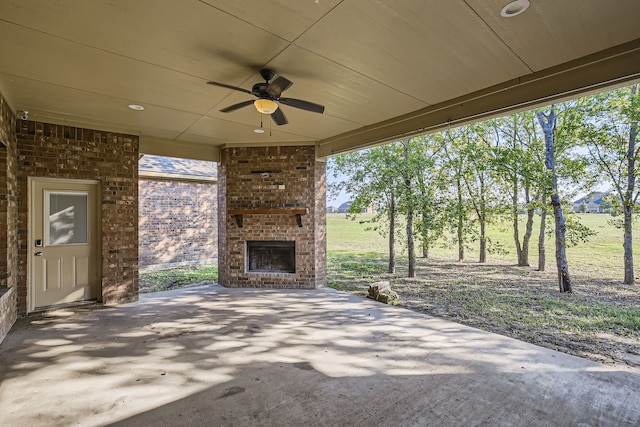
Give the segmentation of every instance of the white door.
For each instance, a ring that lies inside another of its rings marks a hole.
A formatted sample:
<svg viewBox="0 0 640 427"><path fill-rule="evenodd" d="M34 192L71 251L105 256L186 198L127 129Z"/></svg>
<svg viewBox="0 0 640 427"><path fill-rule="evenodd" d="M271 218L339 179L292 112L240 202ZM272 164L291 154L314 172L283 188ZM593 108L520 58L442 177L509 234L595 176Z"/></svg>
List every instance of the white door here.
<svg viewBox="0 0 640 427"><path fill-rule="evenodd" d="M30 178L30 187L29 258L30 262L29 311L34 311L54 305L89 300L96 300L100 298L101 285L100 280L99 183L94 181L57 179Z"/></svg>

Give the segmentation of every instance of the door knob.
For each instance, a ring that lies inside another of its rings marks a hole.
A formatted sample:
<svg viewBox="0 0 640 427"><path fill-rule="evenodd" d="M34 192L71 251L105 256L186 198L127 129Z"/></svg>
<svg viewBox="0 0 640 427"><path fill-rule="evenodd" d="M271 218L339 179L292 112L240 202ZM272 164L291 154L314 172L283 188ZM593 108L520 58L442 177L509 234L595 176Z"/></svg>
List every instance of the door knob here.
<svg viewBox="0 0 640 427"><path fill-rule="evenodd" d="M35 252L34 256L42 256L42 252L38 251L40 252Z"/></svg>

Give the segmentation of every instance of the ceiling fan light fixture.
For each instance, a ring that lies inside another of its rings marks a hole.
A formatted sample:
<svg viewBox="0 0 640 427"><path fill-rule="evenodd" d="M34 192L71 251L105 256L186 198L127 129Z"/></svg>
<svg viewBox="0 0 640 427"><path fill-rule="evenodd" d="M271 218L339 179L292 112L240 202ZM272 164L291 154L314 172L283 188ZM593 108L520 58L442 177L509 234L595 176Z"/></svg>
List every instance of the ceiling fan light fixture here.
<svg viewBox="0 0 640 427"><path fill-rule="evenodd" d="M254 102L254 106L256 107L257 111L263 114L270 114L274 113L277 109L279 105L275 102L269 99L259 99Z"/></svg>
<svg viewBox="0 0 640 427"><path fill-rule="evenodd" d="M501 16L506 18L511 17L518 15L522 13L528 9L530 5L530 0L514 0L502 8L501 12Z"/></svg>

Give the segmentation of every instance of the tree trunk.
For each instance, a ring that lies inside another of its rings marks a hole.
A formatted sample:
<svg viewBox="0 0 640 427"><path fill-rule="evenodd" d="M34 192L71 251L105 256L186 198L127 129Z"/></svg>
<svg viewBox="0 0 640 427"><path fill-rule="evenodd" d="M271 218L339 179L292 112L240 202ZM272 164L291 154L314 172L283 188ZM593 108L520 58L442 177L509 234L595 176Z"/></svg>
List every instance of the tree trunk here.
<svg viewBox="0 0 640 427"><path fill-rule="evenodd" d="M527 220L526 224L525 233L523 237L522 247L519 258L518 263L519 266L529 266L529 247L533 229L533 224L535 211L530 205L527 209Z"/></svg>
<svg viewBox="0 0 640 427"><path fill-rule="evenodd" d="M633 208L630 206L624 206L624 244L623 242L624 250L624 283L630 285L634 284L633 252L632 243L632 218Z"/></svg>
<svg viewBox="0 0 640 427"><path fill-rule="evenodd" d="M392 197L389 206L389 237L388 244L389 250L388 273L395 273L395 219L396 215L395 208L395 198Z"/></svg>
<svg viewBox="0 0 640 427"><path fill-rule="evenodd" d="M406 219L406 232L408 251L408 277L415 277L415 266L416 260L414 240L413 231L413 210L410 203L407 204ZM411 180L406 178L405 183L407 189L411 189Z"/></svg>
<svg viewBox="0 0 640 427"><path fill-rule="evenodd" d="M408 277L416 277L416 251L415 244L413 240L413 208L411 205L411 197L408 197L407 210L406 214L407 216L407 249L409 257L409 273ZM410 178L405 178L404 183L406 187L408 193L411 194L411 189L412 187ZM407 152L405 146L405 158L408 162L408 158Z"/></svg>
<svg viewBox="0 0 640 427"><path fill-rule="evenodd" d="M480 223L480 231L479 254L479 263L486 263L487 241L486 233L487 217L487 209L485 195L485 191L484 178L481 174L480 181L480 197L479 210L478 215Z"/></svg>
<svg viewBox="0 0 640 427"><path fill-rule="evenodd" d="M422 257L425 259L427 259L429 255L429 237L428 232L425 232L424 239L422 243Z"/></svg>
<svg viewBox="0 0 640 427"><path fill-rule="evenodd" d="M429 231L423 228L421 246L422 252L422 258L428 258L429 254ZM423 211L422 216L423 227L426 222L427 215ZM421 197L425 198L426 197L423 192Z"/></svg>
<svg viewBox="0 0 640 427"><path fill-rule="evenodd" d="M522 248L521 243L519 239L519 227L518 220L519 222L518 205L518 185L517 178L514 174L513 182L512 195L512 222L514 243L515 243L518 262L519 267L521 264L522 252Z"/></svg>
<svg viewBox="0 0 640 427"><path fill-rule="evenodd" d="M546 217L547 213L546 209L542 209L541 216L540 227L538 241L538 271L545 271L546 259L545 241L546 221Z"/></svg>
<svg viewBox="0 0 640 427"><path fill-rule="evenodd" d="M486 219L483 217L480 222L480 250L479 263L486 263L486 252L487 248L486 229Z"/></svg>
<svg viewBox="0 0 640 427"><path fill-rule="evenodd" d="M566 226L560 201L559 195L555 192L551 197L554 214L555 224L555 233L556 239L555 243L556 249L555 255L558 272L558 276L559 292L572 292L571 279L569 274L568 265L565 248L565 242Z"/></svg>
<svg viewBox="0 0 640 427"><path fill-rule="evenodd" d="M565 244L566 225L564 218L559 195L557 190L558 186L555 164L555 159L554 134L556 122L556 117L555 110L551 108L548 116L539 111L535 113L544 132L545 144L545 166L550 177L551 203L553 210L555 222L555 243L556 249L555 254L558 273L558 283L560 292L572 292L571 282L566 255Z"/></svg>
<svg viewBox="0 0 640 427"><path fill-rule="evenodd" d="M464 260L464 220L463 216L462 195L462 185L461 180L459 175L457 181L457 200L458 198L457 208L458 212L457 213L458 218L457 229L458 253L458 260L459 262Z"/></svg>
<svg viewBox="0 0 640 427"><path fill-rule="evenodd" d="M638 122L631 122L627 152L627 191L625 195L624 202L624 283L629 285L633 285L635 280L633 262L632 229L633 228L632 221L634 201L634 195L636 174L635 173L635 144L638 131ZM636 96L638 86L637 84L632 87L632 96Z"/></svg>

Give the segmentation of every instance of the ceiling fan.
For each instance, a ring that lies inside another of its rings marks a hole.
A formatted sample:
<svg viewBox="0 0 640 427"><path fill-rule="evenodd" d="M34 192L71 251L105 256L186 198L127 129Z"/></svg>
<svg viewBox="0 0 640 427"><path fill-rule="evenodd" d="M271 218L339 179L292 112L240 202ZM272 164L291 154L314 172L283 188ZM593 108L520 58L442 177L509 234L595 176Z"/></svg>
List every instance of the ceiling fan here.
<svg viewBox="0 0 640 427"><path fill-rule="evenodd" d="M250 100L231 105L220 110L220 112L228 113L253 104L258 111L263 114L269 114L277 125L286 125L288 121L282 110L279 108L278 103L308 111L322 114L325 107L311 102L293 98L282 98L280 94L292 86L293 82L281 76L278 77L270 83L275 75L275 71L268 69L261 69L260 74L266 82L254 84L251 91L246 89L218 82L210 81L206 83L209 84L246 93L255 96L257 100Z"/></svg>

